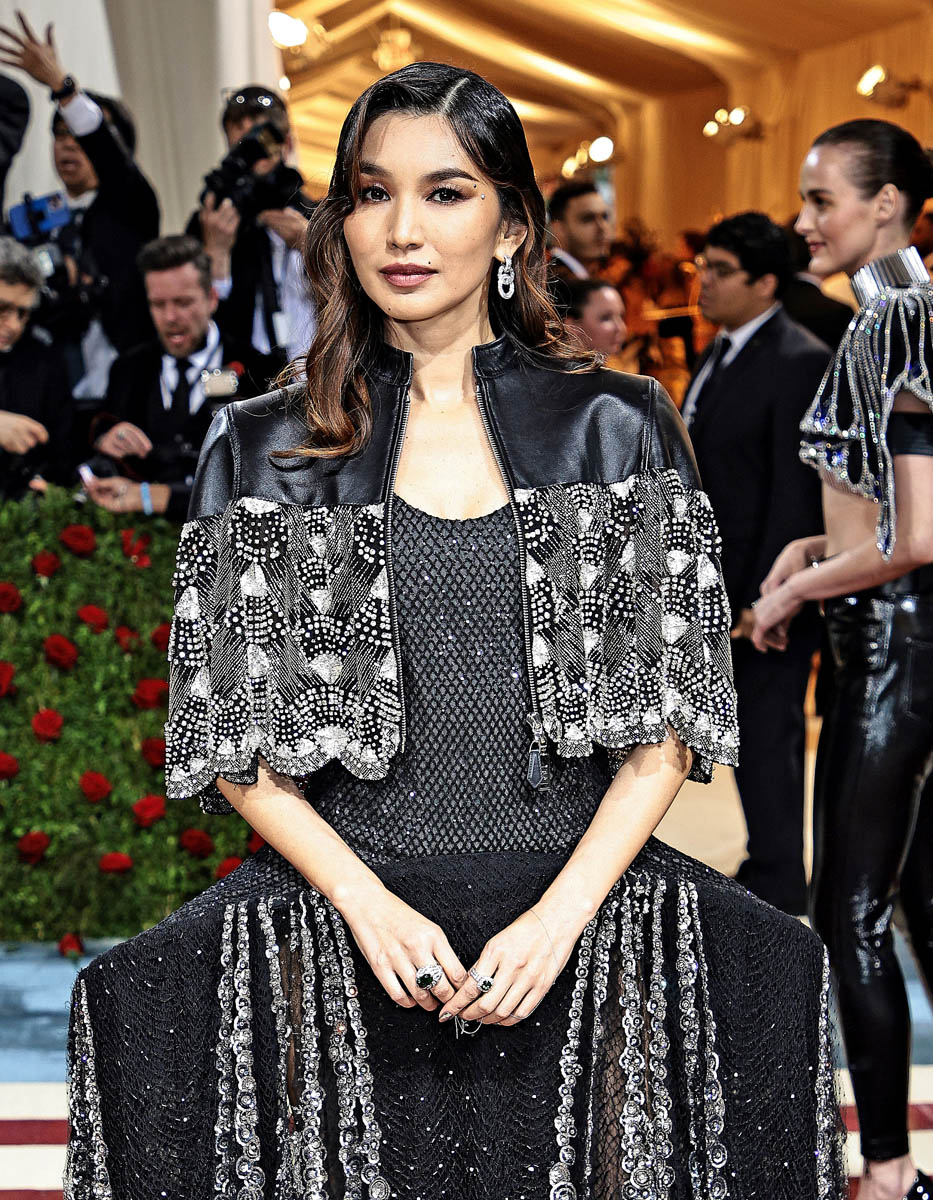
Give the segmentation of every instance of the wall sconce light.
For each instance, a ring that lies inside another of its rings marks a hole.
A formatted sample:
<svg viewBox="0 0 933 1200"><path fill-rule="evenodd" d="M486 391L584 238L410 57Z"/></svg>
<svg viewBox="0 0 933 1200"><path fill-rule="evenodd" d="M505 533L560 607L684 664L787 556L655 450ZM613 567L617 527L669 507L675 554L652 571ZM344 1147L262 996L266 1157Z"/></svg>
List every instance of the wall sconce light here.
<svg viewBox="0 0 933 1200"><path fill-rule="evenodd" d="M882 64L874 64L865 71L856 84L856 92L862 97L885 107L896 108L906 105L910 93L920 90L923 85L919 79L905 80L892 77Z"/></svg>
<svg viewBox="0 0 933 1200"><path fill-rule="evenodd" d="M274 44L281 49L296 49L301 46L307 41L309 34L308 28L303 21L278 10L274 10L268 14L268 27Z"/></svg>
<svg viewBox="0 0 933 1200"><path fill-rule="evenodd" d="M737 106L728 110L724 108L717 109L712 118L703 125L702 132L704 137L717 140L725 146L739 139L758 139L764 136L761 121L754 117L747 106Z"/></svg>
<svg viewBox="0 0 933 1200"><path fill-rule="evenodd" d="M605 135L600 135L592 141L585 140L581 142L576 151L565 159L561 168L561 173L564 178L569 179L579 170L585 168L589 163L602 164L610 161L615 153L615 144L612 138Z"/></svg>

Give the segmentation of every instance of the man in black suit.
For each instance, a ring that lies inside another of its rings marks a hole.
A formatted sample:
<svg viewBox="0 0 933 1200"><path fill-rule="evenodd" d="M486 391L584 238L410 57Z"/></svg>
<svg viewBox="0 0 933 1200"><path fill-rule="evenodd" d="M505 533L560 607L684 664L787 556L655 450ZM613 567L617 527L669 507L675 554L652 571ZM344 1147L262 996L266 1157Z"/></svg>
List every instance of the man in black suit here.
<svg viewBox="0 0 933 1200"><path fill-rule="evenodd" d="M52 121L54 165L67 195L72 221L50 235L70 262L76 285L56 308L43 313L42 322L65 351L79 408L89 414L96 410L105 391L108 369L115 356L153 334L145 297L135 266L135 257L144 243L159 235L160 212L155 192L134 159L135 127L130 113L119 100L83 90L59 60L51 26L39 37L23 14L18 13L19 30L0 25L0 49L6 62L20 68L50 90L50 99L57 105Z"/></svg>
<svg viewBox="0 0 933 1200"><path fill-rule="evenodd" d="M854 315L853 308L827 295L822 291L819 278L809 273L810 252L806 242L792 227L785 227L785 235L788 239L794 266L795 274L782 295L782 303L787 314L797 323L807 329L832 349L836 349Z"/></svg>
<svg viewBox="0 0 933 1200"><path fill-rule="evenodd" d="M741 741L740 762L736 777L748 829L748 851L737 878L762 898L796 915L806 911L803 835L805 724L803 705L813 651L818 643L819 616L811 606L792 623L787 652L760 655L749 642L753 605L762 582L779 550L790 540L822 529L819 481L798 459L799 421L815 393L831 355L828 347L787 317L779 298L794 272L783 230L761 213L746 213L724 220L711 229L699 260L702 312L721 329L700 360L684 401L683 415L689 427L702 479L718 521L723 541L722 564L733 617L733 653Z"/></svg>
<svg viewBox="0 0 933 1200"><path fill-rule="evenodd" d="M29 324L44 279L40 268L30 251L11 238L0 238L0 498L19 498L31 487L41 487L41 480L68 485L75 477L71 401L64 361L59 351Z"/></svg>
<svg viewBox="0 0 933 1200"><path fill-rule="evenodd" d="M252 349L222 336L213 318L218 302L211 284L210 263L197 239L175 234L149 243L137 258L159 340L146 343L118 357L111 369L104 411L98 418L92 430L99 459L93 464L99 472L116 469L117 475L96 479L87 486L92 499L113 512L161 512L174 519L184 520L200 447L215 412L233 399L252 397L266 391L275 365Z"/></svg>

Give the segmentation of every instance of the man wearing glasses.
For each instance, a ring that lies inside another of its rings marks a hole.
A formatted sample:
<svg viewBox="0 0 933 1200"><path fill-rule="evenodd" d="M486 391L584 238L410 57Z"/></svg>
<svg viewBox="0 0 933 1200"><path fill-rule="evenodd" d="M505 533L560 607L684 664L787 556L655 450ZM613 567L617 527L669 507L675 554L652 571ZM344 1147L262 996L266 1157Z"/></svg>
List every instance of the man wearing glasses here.
<svg viewBox="0 0 933 1200"><path fill-rule="evenodd" d="M760 655L749 642L753 603L774 558L787 541L822 530L819 482L798 460L799 422L816 391L831 355L828 347L786 316L780 298L794 271L784 231L764 214L748 212L721 221L708 232L704 252L696 261L701 283L700 305L705 317L721 329L699 361L681 411L690 431L702 479L719 524L723 541L722 564L733 617L732 645L741 743L741 764L735 774L748 829L747 857L738 870L738 879L761 898L795 915L807 911L803 840L805 721L803 707L813 653L818 644L819 615L811 604L792 623L787 651Z"/></svg>

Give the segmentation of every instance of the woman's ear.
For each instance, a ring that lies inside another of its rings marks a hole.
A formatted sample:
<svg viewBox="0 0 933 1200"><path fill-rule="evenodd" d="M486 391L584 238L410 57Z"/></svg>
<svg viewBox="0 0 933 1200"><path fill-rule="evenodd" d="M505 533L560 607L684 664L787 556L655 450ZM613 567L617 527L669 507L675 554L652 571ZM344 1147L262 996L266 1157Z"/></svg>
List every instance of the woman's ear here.
<svg viewBox="0 0 933 1200"><path fill-rule="evenodd" d="M495 258L502 262L506 256L514 257L517 251L526 240L528 233L527 226L518 222L513 222L503 227L495 252Z"/></svg>
<svg viewBox="0 0 933 1200"><path fill-rule="evenodd" d="M904 199L898 188L892 183L885 183L875 196L874 201L876 216L880 224L888 224L903 218L904 208Z"/></svg>

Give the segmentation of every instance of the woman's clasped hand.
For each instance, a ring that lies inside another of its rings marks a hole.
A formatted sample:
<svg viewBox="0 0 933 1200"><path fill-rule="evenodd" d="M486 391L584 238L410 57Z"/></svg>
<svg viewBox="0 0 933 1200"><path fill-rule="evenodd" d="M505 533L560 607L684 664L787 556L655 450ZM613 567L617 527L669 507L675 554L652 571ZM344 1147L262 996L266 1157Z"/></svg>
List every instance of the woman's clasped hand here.
<svg viewBox="0 0 933 1200"><path fill-rule="evenodd" d="M359 948L390 998L401 1007L435 1011L443 1005L439 1018L443 1022L453 1017L490 1024L513 1025L530 1016L549 990L567 962L582 929L554 929L553 936L537 912L528 910L489 940L469 972L451 946L441 926L423 916L390 890L380 886L376 891L357 896L354 903L344 904L340 908ZM442 971L439 981L430 989L417 986L418 972L436 963ZM493 986L484 992L478 980L491 978Z"/></svg>

